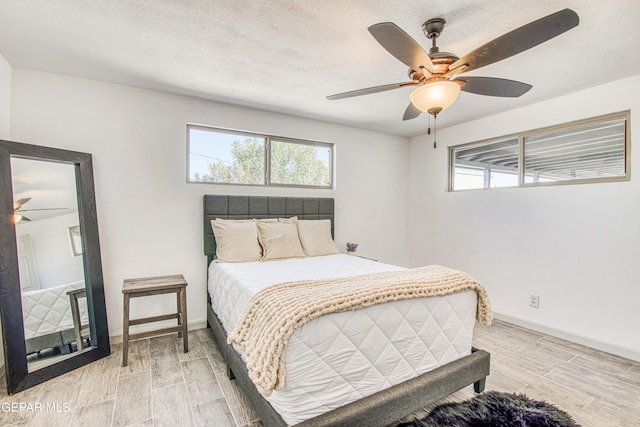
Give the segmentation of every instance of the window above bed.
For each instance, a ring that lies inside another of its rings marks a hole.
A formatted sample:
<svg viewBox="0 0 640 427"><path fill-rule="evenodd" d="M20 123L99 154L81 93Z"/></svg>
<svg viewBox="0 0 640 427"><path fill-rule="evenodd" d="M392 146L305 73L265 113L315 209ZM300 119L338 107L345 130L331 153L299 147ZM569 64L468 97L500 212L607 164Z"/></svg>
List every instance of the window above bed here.
<svg viewBox="0 0 640 427"><path fill-rule="evenodd" d="M478 142L450 147L450 191L507 187L623 181L630 179L629 162L629 111L589 119Z"/></svg>
<svg viewBox="0 0 640 427"><path fill-rule="evenodd" d="M333 189L334 146L330 143L318 142L279 137L196 125L187 125L187 183L198 183L295 187Z"/></svg>

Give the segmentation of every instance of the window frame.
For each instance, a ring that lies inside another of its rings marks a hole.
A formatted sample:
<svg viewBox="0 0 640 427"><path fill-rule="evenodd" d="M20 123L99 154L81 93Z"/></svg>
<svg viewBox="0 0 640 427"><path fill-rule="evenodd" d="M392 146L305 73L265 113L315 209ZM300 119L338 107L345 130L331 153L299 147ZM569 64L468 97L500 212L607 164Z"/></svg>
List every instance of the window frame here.
<svg viewBox="0 0 640 427"><path fill-rule="evenodd" d="M187 123L186 130L186 184L193 184L225 185L238 186L263 187L302 188L309 189L334 189L335 181L335 143L322 142L253 132L189 123ZM259 139L264 139L264 174L262 184L228 183L224 182L196 181L191 180L191 172L190 155L191 151L190 130L192 129L229 134L242 136ZM329 185L323 185L290 184L274 183L271 182L271 141L274 140L280 142L311 146L325 148L329 150Z"/></svg>
<svg viewBox="0 0 640 427"><path fill-rule="evenodd" d="M547 186L619 182L630 181L631 177L631 159L630 110L618 112L589 118L531 130L496 137L452 146L448 150L448 175L447 192L453 192L487 190L493 190L501 188L517 188ZM624 175L619 176L561 180L544 182L525 182L525 142L526 138L592 124L608 121L615 119L624 119L625 128L624 133ZM518 139L518 184L514 186L477 188L471 189L454 189L455 175L455 150L466 147L479 146L504 141L511 139Z"/></svg>

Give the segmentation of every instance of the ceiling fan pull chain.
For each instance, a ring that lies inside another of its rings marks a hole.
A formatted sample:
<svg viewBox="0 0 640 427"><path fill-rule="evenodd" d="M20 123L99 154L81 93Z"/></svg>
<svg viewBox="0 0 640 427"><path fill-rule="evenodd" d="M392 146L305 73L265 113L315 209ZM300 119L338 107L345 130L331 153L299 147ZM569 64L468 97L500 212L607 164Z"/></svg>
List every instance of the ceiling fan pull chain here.
<svg viewBox="0 0 640 427"><path fill-rule="evenodd" d="M432 116L428 115L428 127L427 134L430 135L431 133L431 128L430 117Z"/></svg>
<svg viewBox="0 0 640 427"><path fill-rule="evenodd" d="M436 143L437 137L437 115L434 115L434 143L433 148L436 149L437 147L437 141Z"/></svg>

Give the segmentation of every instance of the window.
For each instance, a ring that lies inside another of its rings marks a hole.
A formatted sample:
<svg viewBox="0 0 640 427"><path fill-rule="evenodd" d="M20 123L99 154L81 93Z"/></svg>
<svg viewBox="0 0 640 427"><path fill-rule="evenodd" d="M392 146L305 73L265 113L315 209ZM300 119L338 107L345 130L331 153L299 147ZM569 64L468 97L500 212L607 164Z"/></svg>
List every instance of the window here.
<svg viewBox="0 0 640 427"><path fill-rule="evenodd" d="M292 139L192 125L187 125L188 137L188 182L272 186L289 186L319 188L333 188L333 144Z"/></svg>
<svg viewBox="0 0 640 427"><path fill-rule="evenodd" d="M455 189L477 189L518 185L518 138L513 138L486 143L475 144L455 149L453 153L455 160ZM471 171L473 171L473 178L471 178Z"/></svg>
<svg viewBox="0 0 640 427"><path fill-rule="evenodd" d="M629 139L627 133L629 113L625 112L533 131L501 138L458 146L450 147L450 191L503 187L616 181L629 179Z"/></svg>

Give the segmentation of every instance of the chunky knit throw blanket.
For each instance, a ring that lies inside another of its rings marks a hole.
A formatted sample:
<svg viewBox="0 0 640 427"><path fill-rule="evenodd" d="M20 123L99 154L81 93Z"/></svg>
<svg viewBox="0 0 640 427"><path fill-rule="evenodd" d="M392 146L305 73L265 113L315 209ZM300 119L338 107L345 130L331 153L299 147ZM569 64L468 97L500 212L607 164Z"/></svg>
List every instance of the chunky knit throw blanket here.
<svg viewBox="0 0 640 427"><path fill-rule="evenodd" d="M263 396L269 396L272 392L283 388L285 376L284 356L289 337L305 323L325 314L362 308L390 301L433 296L442 296L472 290L477 292L478 298L476 317L481 324L491 324L492 314L487 293L481 284L467 274L441 266L428 266L419 268L370 274L334 279L283 283L261 290L250 300L234 330L228 335L228 342L244 353L249 376Z"/></svg>

